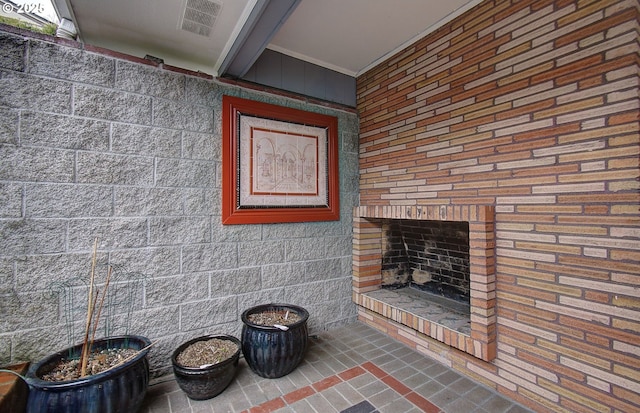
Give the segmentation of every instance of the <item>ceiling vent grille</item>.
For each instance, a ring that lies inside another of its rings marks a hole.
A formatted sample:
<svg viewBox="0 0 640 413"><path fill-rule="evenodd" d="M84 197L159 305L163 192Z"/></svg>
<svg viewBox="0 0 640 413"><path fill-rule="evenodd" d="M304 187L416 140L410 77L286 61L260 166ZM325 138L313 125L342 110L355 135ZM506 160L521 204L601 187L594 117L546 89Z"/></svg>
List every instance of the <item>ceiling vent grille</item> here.
<svg viewBox="0 0 640 413"><path fill-rule="evenodd" d="M193 33L203 36L208 37L210 36L212 28L222 8L222 3L209 0L187 0L186 3L181 25L181 29Z"/></svg>

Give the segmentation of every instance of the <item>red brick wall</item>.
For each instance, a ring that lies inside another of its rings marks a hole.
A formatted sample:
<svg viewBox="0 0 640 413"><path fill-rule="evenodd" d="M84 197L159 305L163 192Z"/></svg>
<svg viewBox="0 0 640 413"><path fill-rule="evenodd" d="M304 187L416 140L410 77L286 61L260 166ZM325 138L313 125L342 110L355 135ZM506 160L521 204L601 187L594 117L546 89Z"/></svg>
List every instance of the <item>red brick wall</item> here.
<svg viewBox="0 0 640 413"><path fill-rule="evenodd" d="M362 318L466 373L538 411L597 412L640 412L640 182L638 1L531 1L487 0L357 79L360 126L360 201L363 206L495 205L497 356L490 364L411 332L404 327L361 310Z"/></svg>

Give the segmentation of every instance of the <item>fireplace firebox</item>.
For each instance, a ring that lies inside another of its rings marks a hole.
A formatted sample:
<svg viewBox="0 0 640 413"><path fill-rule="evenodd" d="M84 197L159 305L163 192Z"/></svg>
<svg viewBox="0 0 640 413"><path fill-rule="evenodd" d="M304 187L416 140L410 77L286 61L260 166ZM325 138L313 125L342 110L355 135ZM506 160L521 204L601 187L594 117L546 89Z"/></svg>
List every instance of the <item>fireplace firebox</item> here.
<svg viewBox="0 0 640 413"><path fill-rule="evenodd" d="M382 250L381 287L389 289L396 289L410 287L469 305L470 301L469 252L469 227L467 222L420 220L396 219L384 219L381 224L383 241Z"/></svg>

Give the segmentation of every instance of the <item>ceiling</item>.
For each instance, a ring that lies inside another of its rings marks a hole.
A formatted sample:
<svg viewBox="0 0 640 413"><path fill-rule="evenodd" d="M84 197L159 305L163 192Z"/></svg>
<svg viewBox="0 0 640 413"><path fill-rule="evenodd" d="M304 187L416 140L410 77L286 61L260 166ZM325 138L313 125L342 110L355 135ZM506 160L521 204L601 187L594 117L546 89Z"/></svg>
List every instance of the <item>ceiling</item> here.
<svg viewBox="0 0 640 413"><path fill-rule="evenodd" d="M78 33L78 39L84 42L141 57L148 55L163 59L165 63L218 76L227 75L241 78L266 48L351 76L356 77L412 41L433 30L482 1L477 0L213 0L53 0L59 15L73 22Z"/></svg>

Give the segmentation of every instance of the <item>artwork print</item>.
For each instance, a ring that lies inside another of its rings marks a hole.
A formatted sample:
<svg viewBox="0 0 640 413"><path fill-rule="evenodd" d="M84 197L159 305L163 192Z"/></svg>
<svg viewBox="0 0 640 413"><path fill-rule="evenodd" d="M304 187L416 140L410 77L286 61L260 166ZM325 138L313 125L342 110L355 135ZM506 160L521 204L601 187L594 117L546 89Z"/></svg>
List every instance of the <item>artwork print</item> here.
<svg viewBox="0 0 640 413"><path fill-rule="evenodd" d="M222 190L222 223L226 225L235 224L300 222L339 220L338 137L338 119L334 116L223 95Z"/></svg>
<svg viewBox="0 0 640 413"><path fill-rule="evenodd" d="M327 172L327 132L325 128L297 124L250 116L240 115L240 125L239 136L241 165L239 169L240 179L240 208L260 206L326 206Z"/></svg>

